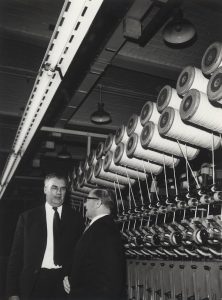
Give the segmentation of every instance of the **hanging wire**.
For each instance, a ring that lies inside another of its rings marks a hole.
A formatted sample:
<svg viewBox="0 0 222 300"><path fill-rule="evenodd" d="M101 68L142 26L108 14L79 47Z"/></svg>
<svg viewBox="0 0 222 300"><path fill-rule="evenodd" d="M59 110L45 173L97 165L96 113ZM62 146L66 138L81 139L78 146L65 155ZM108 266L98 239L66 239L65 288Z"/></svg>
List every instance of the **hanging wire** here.
<svg viewBox="0 0 222 300"><path fill-rule="evenodd" d="M147 174L145 168L144 162L142 159L143 166L143 170L145 175L145 179L147 191L148 192L149 204L151 204L151 199L148 183L147 178Z"/></svg>
<svg viewBox="0 0 222 300"><path fill-rule="evenodd" d="M166 202L169 198L168 188L167 181L166 168L165 161L165 157L163 154L163 160L164 174L165 183L166 191Z"/></svg>
<svg viewBox="0 0 222 300"><path fill-rule="evenodd" d="M191 167L187 158L184 154L180 144L179 140L176 140L180 149L181 152L184 158L185 159L188 166L195 181L198 188L199 189L200 189L200 185L195 176Z"/></svg>
<svg viewBox="0 0 222 300"><path fill-rule="evenodd" d="M215 191L215 157L214 153L215 155L214 150L214 135L212 131L212 177L213 183L212 190Z"/></svg>
<svg viewBox="0 0 222 300"><path fill-rule="evenodd" d="M178 190L176 176L175 167L174 160L174 156L172 156L173 158L173 169L174 181L175 185L176 197L176 202L177 200L178 194Z"/></svg>
<svg viewBox="0 0 222 300"><path fill-rule="evenodd" d="M117 173L116 176L116 177L119 191L120 195L121 202L123 210L123 214L125 212L125 208L124 205L121 191L119 182Z"/></svg>
<svg viewBox="0 0 222 300"><path fill-rule="evenodd" d="M117 192L116 183L114 180L114 185L116 200L117 210L117 214L119 217L119 211L120 213L119 208L118 197Z"/></svg>
<svg viewBox="0 0 222 300"><path fill-rule="evenodd" d="M186 151L186 159L185 160L186 162L185 167L186 165L186 170L187 184L188 185L187 188L189 194L190 192L189 175L188 164L187 153L187 146L185 143L185 145L186 149L185 147Z"/></svg>
<svg viewBox="0 0 222 300"><path fill-rule="evenodd" d="M127 175L129 187L129 191L131 191L132 196L135 207L137 207L133 192L131 184L129 175L128 174L127 168L125 166L125 170Z"/></svg>
<svg viewBox="0 0 222 300"><path fill-rule="evenodd" d="M149 164L151 163L148 161L148 165L150 170L150 172L152 179L153 185L154 183L154 188L158 202L160 202L159 199L159 198L156 186L155 179L153 175L152 171Z"/></svg>
<svg viewBox="0 0 222 300"><path fill-rule="evenodd" d="M137 172L137 176L139 188L140 193L141 197L142 207L144 207L144 201L141 187L139 176L138 169Z"/></svg>

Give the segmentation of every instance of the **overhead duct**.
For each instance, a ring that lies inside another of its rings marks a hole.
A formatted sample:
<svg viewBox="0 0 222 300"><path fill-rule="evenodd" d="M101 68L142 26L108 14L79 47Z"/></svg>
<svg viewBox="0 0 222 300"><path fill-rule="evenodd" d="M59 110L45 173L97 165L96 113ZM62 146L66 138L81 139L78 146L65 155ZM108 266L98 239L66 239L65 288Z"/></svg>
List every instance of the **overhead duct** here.
<svg viewBox="0 0 222 300"><path fill-rule="evenodd" d="M124 21L124 35L126 38L138 43L141 45L145 45L157 32L164 24L173 13L173 8L179 7L183 0L164 0L166 1L158 0L153 0L141 1L135 1L135 2Z"/></svg>

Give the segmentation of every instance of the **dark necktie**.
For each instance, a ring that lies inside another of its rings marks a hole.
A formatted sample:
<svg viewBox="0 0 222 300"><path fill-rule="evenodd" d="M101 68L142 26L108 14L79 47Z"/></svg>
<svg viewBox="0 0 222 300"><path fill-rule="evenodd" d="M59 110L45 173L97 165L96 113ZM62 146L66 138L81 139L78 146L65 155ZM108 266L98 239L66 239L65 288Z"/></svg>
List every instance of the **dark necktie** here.
<svg viewBox="0 0 222 300"><path fill-rule="evenodd" d="M59 214L57 210L57 207L53 207L54 212L53 225L53 232L54 250L54 255L53 260L54 258L54 264L57 265L61 265L61 229L60 219Z"/></svg>

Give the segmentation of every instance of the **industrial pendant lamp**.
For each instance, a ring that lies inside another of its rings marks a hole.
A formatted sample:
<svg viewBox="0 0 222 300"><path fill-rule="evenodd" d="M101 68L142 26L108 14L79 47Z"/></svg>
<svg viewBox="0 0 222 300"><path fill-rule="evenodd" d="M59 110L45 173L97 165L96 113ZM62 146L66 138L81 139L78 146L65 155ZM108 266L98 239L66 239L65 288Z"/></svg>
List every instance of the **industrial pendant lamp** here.
<svg viewBox="0 0 222 300"><path fill-rule="evenodd" d="M92 122L96 124L106 124L111 122L111 117L109 113L104 110L104 102L103 104L101 95L102 91L102 87L103 86L99 85L99 97L98 107L97 111L93 112L90 117Z"/></svg>
<svg viewBox="0 0 222 300"><path fill-rule="evenodd" d="M57 157L63 159L68 159L72 158L70 153L68 151L66 145L63 145L62 149L61 150L58 154Z"/></svg>
<svg viewBox="0 0 222 300"><path fill-rule="evenodd" d="M165 27L162 32L164 41L169 44L174 45L182 45L191 41L195 37L196 33L195 29L192 23L189 21L183 18L183 14L180 8L175 13L174 17L173 18Z"/></svg>

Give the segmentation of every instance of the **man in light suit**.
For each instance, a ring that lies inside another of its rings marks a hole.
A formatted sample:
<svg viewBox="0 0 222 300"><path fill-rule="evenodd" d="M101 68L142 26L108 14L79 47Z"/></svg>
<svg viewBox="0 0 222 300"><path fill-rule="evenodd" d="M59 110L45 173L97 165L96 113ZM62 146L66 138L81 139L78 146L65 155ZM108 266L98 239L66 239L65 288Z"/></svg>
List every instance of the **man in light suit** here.
<svg viewBox="0 0 222 300"><path fill-rule="evenodd" d="M111 215L114 205L114 201L112 193L110 191L103 189L95 189L90 192L84 205L86 209L86 215L91 221L89 225L76 245L74 253L71 276L64 278L64 287L66 292L70 294L70 298L74 300L111 300L125 299L126 272L125 257L123 247L119 230Z"/></svg>
<svg viewBox="0 0 222 300"><path fill-rule="evenodd" d="M47 300L64 299L65 295L62 281L65 275L69 274L69 268L74 247L83 232L83 220L81 216L73 210L63 205L66 193L67 183L65 178L56 174L49 174L45 179L44 193L46 197L46 201L45 205L28 211L23 213L19 218L16 229L8 265L7 280L7 293L10 300L29 299ZM55 218L57 223L54 224ZM55 230L54 225L57 226Z"/></svg>

